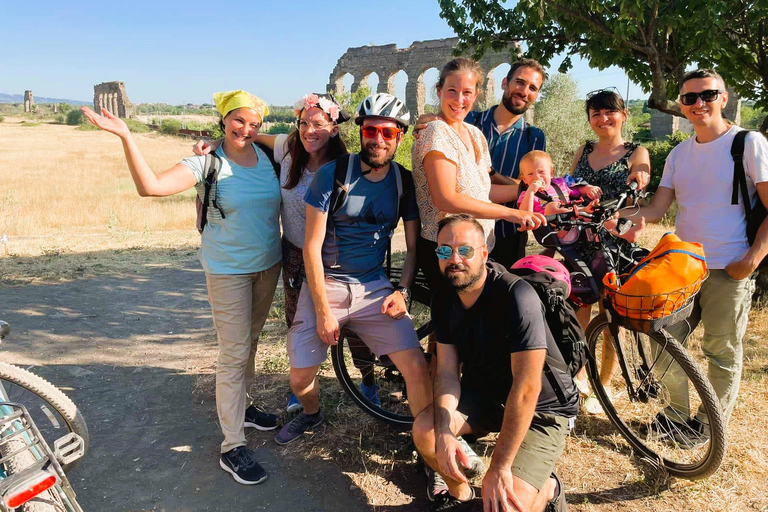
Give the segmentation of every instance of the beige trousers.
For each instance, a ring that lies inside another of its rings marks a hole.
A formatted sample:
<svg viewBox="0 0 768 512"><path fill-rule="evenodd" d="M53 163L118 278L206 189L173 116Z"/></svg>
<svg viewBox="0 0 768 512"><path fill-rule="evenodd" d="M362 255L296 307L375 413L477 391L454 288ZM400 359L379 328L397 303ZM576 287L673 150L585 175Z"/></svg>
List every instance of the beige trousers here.
<svg viewBox="0 0 768 512"><path fill-rule="evenodd" d="M209 298L218 339L219 352L216 376L216 400L218 417L224 437L221 447L222 454L236 447L245 445L244 423L247 395L253 382L255 373L255 356L258 339L270 309L281 268L281 262L268 269L256 273L231 275L217 274L207 274L206 278Z"/></svg>

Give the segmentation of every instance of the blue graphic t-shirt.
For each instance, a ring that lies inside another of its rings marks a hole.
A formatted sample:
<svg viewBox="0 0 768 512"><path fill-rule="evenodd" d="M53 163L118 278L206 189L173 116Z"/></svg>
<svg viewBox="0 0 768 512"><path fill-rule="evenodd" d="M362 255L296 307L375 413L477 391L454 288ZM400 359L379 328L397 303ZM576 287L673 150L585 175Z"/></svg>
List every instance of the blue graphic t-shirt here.
<svg viewBox="0 0 768 512"><path fill-rule="evenodd" d="M359 155L353 155L354 160L347 200L329 225L322 249L322 258L326 275L342 282L361 283L372 281L385 275L382 267L388 243L397 225L397 208L398 198L395 168L391 166L385 178L378 182L372 182L362 175ZM333 188L336 162L332 161L318 169L305 198L306 203L324 212L328 211ZM405 221L418 219L418 209L412 180L403 180L404 193L408 198L400 214Z"/></svg>

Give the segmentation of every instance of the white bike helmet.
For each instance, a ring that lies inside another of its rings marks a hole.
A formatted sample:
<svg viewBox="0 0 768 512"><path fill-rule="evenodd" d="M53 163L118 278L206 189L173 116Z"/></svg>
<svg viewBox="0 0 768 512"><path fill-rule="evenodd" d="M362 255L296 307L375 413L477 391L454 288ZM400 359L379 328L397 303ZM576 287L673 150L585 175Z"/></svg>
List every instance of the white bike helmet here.
<svg viewBox="0 0 768 512"><path fill-rule="evenodd" d="M404 134L408 130L411 115L401 100L392 95L385 93L378 93L365 98L356 109L356 124L361 125L364 119L368 117L374 117L390 119L402 126Z"/></svg>

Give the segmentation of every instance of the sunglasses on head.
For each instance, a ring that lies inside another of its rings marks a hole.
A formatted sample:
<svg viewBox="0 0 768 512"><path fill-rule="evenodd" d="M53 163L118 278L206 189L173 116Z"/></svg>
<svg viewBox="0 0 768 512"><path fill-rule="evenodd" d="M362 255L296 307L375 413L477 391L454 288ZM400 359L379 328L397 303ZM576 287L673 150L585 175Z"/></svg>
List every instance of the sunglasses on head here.
<svg viewBox="0 0 768 512"><path fill-rule="evenodd" d="M723 91L715 89L707 90L699 92L692 92L680 95L680 101L683 105L688 106L694 105L697 101L698 98L700 98L705 102L709 103L715 101L718 97Z"/></svg>
<svg viewBox="0 0 768 512"><path fill-rule="evenodd" d="M616 87L607 87L609 88L604 88L591 91L586 94L586 99L588 100L597 95L604 93L614 93L621 98L621 95L619 91Z"/></svg>
<svg viewBox="0 0 768 512"><path fill-rule="evenodd" d="M454 253L454 249L448 245L441 245L436 248L435 251L439 259L446 260L450 259ZM462 245L455 249L458 254L461 258L467 259L471 259L474 255L477 248L470 246L466 245Z"/></svg>
<svg viewBox="0 0 768 512"><path fill-rule="evenodd" d="M366 125L361 127L361 131L364 137L372 139L376 137L378 133L381 133L383 139L388 140L394 140L401 131L399 128L391 127L382 127L370 125Z"/></svg>

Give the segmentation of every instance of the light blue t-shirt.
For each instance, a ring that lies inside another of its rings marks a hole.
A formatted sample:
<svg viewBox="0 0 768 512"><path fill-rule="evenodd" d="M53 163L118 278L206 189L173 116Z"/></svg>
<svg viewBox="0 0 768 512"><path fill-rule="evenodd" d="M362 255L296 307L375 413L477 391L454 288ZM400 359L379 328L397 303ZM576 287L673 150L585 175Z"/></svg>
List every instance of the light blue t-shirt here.
<svg viewBox="0 0 768 512"><path fill-rule="evenodd" d="M272 164L266 155L254 145L259 161L255 167L241 167L227 158L222 145L215 152L221 159L221 167L218 177L216 200L223 211L225 218L211 205L208 211L207 223L202 235L201 247L198 255L206 274L242 274L262 271L272 267L282 259L279 225L281 195L278 180ZM202 198L206 170L204 155L185 158L181 163L191 169L197 179L196 189Z"/></svg>
<svg viewBox="0 0 768 512"><path fill-rule="evenodd" d="M328 228L322 249L322 257L326 276L348 283L363 283L375 280L385 275L382 267L388 243L398 223L397 212L398 195L395 166L391 166L385 178L378 182L372 182L362 175L359 155L353 155L354 161L347 200L342 208L337 212ZM318 169L305 197L306 203L324 212L328 211L333 188L336 161L332 161ZM406 178L403 182L403 190L406 198L404 210L399 213L405 221L414 220L419 217L412 180Z"/></svg>

